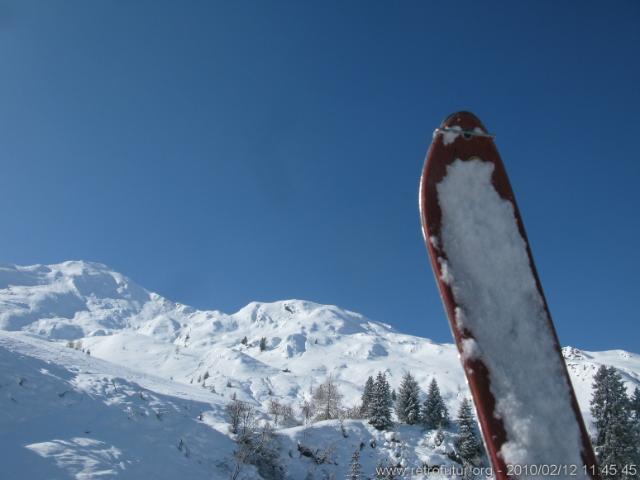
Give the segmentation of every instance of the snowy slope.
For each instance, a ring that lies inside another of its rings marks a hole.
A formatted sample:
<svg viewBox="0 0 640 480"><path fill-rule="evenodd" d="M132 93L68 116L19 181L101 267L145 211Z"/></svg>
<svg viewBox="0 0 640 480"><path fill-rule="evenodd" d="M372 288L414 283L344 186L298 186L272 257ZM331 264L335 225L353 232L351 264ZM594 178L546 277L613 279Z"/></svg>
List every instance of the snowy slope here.
<svg viewBox="0 0 640 480"><path fill-rule="evenodd" d="M233 395L256 406L265 420L269 401L275 398L296 408L329 373L336 379L348 405L357 404L366 377L386 370L392 387L397 387L404 372L410 370L424 389L435 375L451 411L455 412L461 399L468 394L455 347L400 333L391 327L337 307L296 300L250 304L234 314L198 310L169 301L136 285L130 280L98 263L68 262L56 265L0 266L0 386L0 432L3 448L0 459L23 478L144 478L229 478L233 447L225 424L223 407ZM346 421L346 439L335 420L308 427L293 427L279 430L281 460L290 478L304 478L303 472L314 471L317 478L345 474L354 446L367 445L362 454L362 465L370 469L382 461L447 463L445 452L450 442L438 447L418 428L403 428L390 440L361 421ZM568 347L563 350L583 412L587 418L592 376L601 363L618 367L629 386L640 383L640 356L623 351L587 352ZM331 450L332 461L319 466L298 452L298 442ZM69 340L91 352L90 356L66 346ZM258 345L261 337L266 337L267 350L261 351ZM249 466L245 478L260 478Z"/></svg>
<svg viewBox="0 0 640 480"><path fill-rule="evenodd" d="M120 367L57 344L20 334L1 332L0 337L0 437L3 478L49 479L58 478L144 478L175 479L228 478L228 469L220 459L233 453L233 444L227 435L196 419L200 412L207 411L210 418L220 418L223 405L211 401L200 389L186 386L177 386L167 380ZM219 454L212 455L212 444Z"/></svg>

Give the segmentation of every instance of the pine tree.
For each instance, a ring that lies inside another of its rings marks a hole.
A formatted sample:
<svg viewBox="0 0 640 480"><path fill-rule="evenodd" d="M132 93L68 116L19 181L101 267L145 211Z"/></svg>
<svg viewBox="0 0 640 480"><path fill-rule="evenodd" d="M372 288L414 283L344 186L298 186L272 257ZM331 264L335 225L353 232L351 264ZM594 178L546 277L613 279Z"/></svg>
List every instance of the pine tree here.
<svg viewBox="0 0 640 480"><path fill-rule="evenodd" d="M613 367L607 368L603 364L594 376L593 393L591 404L591 409L597 432L594 445L603 475L603 479L619 479L623 480L635 477L625 474L625 466L638 463L638 436L636 427L631 419L630 402L620 374ZM607 466L606 470L601 466Z"/></svg>
<svg viewBox="0 0 640 480"><path fill-rule="evenodd" d="M379 372L374 383L372 399L369 411L369 423L379 430L385 429L392 425L391 416L391 403L390 387L383 372Z"/></svg>
<svg viewBox="0 0 640 480"><path fill-rule="evenodd" d="M633 394L630 401L630 407L632 415L635 420L640 427L640 388L636 386Z"/></svg>
<svg viewBox="0 0 640 480"><path fill-rule="evenodd" d="M360 452L358 448L353 452L350 471L345 479L349 480L361 480L362 476L362 466L360 463Z"/></svg>
<svg viewBox="0 0 640 480"><path fill-rule="evenodd" d="M420 394L420 388L414 377L408 371L403 377L399 390L395 406L396 414L399 421L408 424L416 424L420 419L420 402L419 398Z"/></svg>
<svg viewBox="0 0 640 480"><path fill-rule="evenodd" d="M601 365L600 367L594 375L592 387L593 389L591 403L590 401L591 411L596 429L596 435L594 439L594 446L598 446L604 444L604 426L606 422L607 413L605 412L607 405L607 386L609 371L605 365Z"/></svg>
<svg viewBox="0 0 640 480"><path fill-rule="evenodd" d="M259 342L259 347L260 351L265 351L267 347L267 341L266 337L261 337L260 341Z"/></svg>
<svg viewBox="0 0 640 480"><path fill-rule="evenodd" d="M461 404L457 415L457 419L459 435L455 443L458 455L462 460L464 465L479 465L483 453L481 443L476 432L474 415L470 402L465 397Z"/></svg>
<svg viewBox="0 0 640 480"><path fill-rule="evenodd" d="M434 429L449 426L449 420L448 411L440 393L436 379L434 378L430 384L426 399L423 404L422 415L422 421L427 429Z"/></svg>
<svg viewBox="0 0 640 480"><path fill-rule="evenodd" d="M369 417L371 401L372 401L374 385L374 380L372 376L369 376L365 384L363 393L361 398L362 400L361 408L362 416L366 418Z"/></svg>

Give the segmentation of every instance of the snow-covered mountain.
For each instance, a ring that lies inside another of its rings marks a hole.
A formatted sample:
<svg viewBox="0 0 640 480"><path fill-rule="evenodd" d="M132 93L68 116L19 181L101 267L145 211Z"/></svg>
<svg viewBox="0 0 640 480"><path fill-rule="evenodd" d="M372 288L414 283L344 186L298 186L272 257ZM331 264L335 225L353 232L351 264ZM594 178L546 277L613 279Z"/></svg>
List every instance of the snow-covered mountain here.
<svg viewBox="0 0 640 480"><path fill-rule="evenodd" d="M300 300L250 304L233 314L196 310L155 295L101 264L76 261L52 265L0 266L0 411L1 465L8 465L9 478L47 479L58 478L231 478L234 444L229 434L223 407L234 397L254 404L262 419L269 420L268 405L274 398L297 409L312 389L331 373L349 406L358 403L365 379L379 371L386 372L392 387L398 387L402 374L410 370L424 389L435 376L451 412L455 412L462 397L469 396L455 346L396 332L392 327L339 308ZM387 458L417 466L422 462L447 464L447 442L437 448L430 436L416 427L407 427L386 436L359 420L344 422L345 436L336 421L319 422L309 427L291 426L279 429L277 437L284 478L324 478L344 476L353 450L364 444L361 463L368 472ZM629 387L640 384L640 356L619 350L592 353L566 346L564 354L583 411L588 422L592 377L601 363L618 367ZM298 442L331 452L331 461L319 465L298 451ZM261 478L255 468L246 465L243 478ZM266 348L260 349L260 339L266 339Z"/></svg>

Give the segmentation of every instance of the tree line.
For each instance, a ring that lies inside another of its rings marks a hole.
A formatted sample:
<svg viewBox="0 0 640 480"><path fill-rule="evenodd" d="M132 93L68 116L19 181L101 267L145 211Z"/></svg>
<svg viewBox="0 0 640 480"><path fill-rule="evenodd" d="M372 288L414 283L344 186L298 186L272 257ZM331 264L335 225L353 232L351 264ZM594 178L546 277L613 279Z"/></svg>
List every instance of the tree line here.
<svg viewBox="0 0 640 480"><path fill-rule="evenodd" d="M343 436L348 436L342 422L346 418L367 420L377 430L390 430L398 423L423 426L427 430L437 430L436 437L443 438L442 430L450 426L451 420L436 379L432 379L422 401L423 393L414 377L408 371L403 377L397 393L390 386L385 374L379 371L375 378L371 375L365 383L360 404L346 409L342 403L343 397L334 378L330 375L312 391L310 400L303 400L300 406L301 422L296 417L292 407L281 403L275 399L270 400L268 410L275 426L289 426L301 423L307 424L325 420L339 419ZM257 411L248 403L235 398L226 406L231 433L235 435L239 446L236 456L238 468L245 463L253 464L266 473L275 473L280 470L270 445L273 434L273 426L259 428L256 421ZM478 433L471 403L465 398L461 404L456 417L458 432L455 443L456 449L455 460L465 465L478 466L484 461L484 450ZM354 454L352 474L358 471L359 454ZM391 417L395 411L396 422Z"/></svg>
<svg viewBox="0 0 640 480"><path fill-rule="evenodd" d="M271 443L274 427L336 419L352 418L365 420L377 430L390 430L397 424L420 425L429 430L436 430L436 438L443 438L442 431L451 426L450 416L436 379L432 379L425 394L411 373L405 372L397 391L392 390L384 372L378 372L376 376L369 376L365 382L359 404L348 409L342 405L343 396L331 374L311 392L310 398L302 401L299 410L302 418L297 417L292 407L275 399L270 400L268 410L274 425L268 423L259 428L256 421L257 412L254 407L235 398L226 406L231 431L237 438L240 447L238 453L243 463L253 463L264 473L274 475L281 471L276 459L277 455ZM591 410L595 426L592 440L603 480L631 480L640 478L640 390L637 386L632 395L628 394L620 373L615 368L602 365L594 376ZM456 432L456 460L466 466L479 466L484 462L485 456L471 402L465 398L461 403L455 419ZM350 470L351 478L359 478L359 452L355 452Z"/></svg>

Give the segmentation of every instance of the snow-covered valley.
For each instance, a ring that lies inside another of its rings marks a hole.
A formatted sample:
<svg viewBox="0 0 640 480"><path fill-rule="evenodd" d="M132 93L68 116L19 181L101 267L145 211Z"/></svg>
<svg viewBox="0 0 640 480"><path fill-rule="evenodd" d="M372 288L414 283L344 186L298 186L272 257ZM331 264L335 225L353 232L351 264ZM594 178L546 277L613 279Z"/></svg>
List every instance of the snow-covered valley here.
<svg viewBox="0 0 640 480"><path fill-rule="evenodd" d="M164 299L101 264L75 261L54 265L0 266L0 423L2 478L35 480L111 478L204 479L265 478L254 465L244 464L237 472L234 451L238 448L230 432L225 406L234 398L253 406L259 422L275 421L268 408L273 400L292 407L295 418L276 425L274 443L280 469L271 473L272 478L302 479L345 478L354 450L360 450L363 471L373 479L376 465L454 465L448 454L453 445L448 431L441 445L420 426L398 426L394 432L378 432L363 419L329 420L302 425L301 405L329 375L336 381L346 407L358 405L366 378L384 371L392 388L398 388L402 375L410 370L424 391L435 377L450 412L455 412L468 393L455 346L400 333L389 326L337 307L296 300L250 304L233 314L198 310ZM602 363L618 368L630 390L640 383L640 355L618 350L593 353L566 346L564 354L583 413L590 424L589 404L593 374Z"/></svg>

